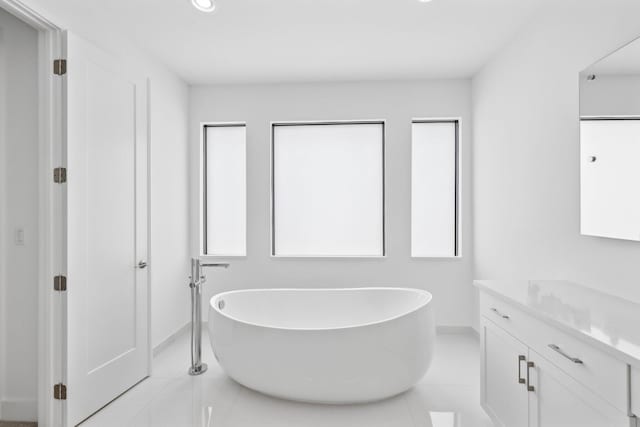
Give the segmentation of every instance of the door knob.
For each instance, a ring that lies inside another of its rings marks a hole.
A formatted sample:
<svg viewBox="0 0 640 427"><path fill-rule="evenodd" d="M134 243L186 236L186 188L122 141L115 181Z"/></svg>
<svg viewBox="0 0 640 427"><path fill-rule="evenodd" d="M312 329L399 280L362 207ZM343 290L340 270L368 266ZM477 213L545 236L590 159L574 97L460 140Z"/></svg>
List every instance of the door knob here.
<svg viewBox="0 0 640 427"><path fill-rule="evenodd" d="M146 262L141 260L141 262L140 260L136 267L140 269L143 269L147 267L147 263Z"/></svg>

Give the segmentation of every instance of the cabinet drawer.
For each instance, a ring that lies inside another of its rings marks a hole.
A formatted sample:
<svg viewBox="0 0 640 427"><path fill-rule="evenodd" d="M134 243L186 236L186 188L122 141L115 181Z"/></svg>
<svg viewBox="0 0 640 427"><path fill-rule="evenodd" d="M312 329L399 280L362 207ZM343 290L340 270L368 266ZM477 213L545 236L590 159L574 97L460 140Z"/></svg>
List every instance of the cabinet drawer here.
<svg viewBox="0 0 640 427"><path fill-rule="evenodd" d="M545 325L537 346L540 353L550 361L573 378L587 387L620 410L626 412L628 406L627 397L627 365L612 356L573 337L559 330Z"/></svg>
<svg viewBox="0 0 640 427"><path fill-rule="evenodd" d="M480 293L480 315L492 321L522 341L527 343L527 315L501 299L494 297L485 293Z"/></svg>
<svg viewBox="0 0 640 427"><path fill-rule="evenodd" d="M571 377L620 410L627 411L627 365L604 352L544 322L539 320L510 304L498 298L482 292L480 300L480 311L481 315L491 320L546 358Z"/></svg>

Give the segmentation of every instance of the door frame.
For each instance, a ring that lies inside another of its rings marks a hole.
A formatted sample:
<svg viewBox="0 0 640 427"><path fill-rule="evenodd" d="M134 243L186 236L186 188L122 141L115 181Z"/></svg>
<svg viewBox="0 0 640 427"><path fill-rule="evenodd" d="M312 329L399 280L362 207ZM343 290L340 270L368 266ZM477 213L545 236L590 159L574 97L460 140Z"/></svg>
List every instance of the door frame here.
<svg viewBox="0 0 640 427"><path fill-rule="evenodd" d="M45 427L63 425L63 404L53 398L53 385L62 382L64 377L63 366L63 299L59 292L53 290L53 277L64 272L66 263L66 250L64 238L65 222L64 201L66 190L63 185L54 184L52 177L53 168L63 166L65 133L64 124L64 91L65 79L53 74L53 60L64 57L61 28L45 17L19 0L0 0L0 8L14 15L38 31L38 71L39 89L38 102L39 106L38 169L41 173L38 179L38 200L39 204L38 221L39 226L38 249L39 258L38 267L38 381L37 403L38 425Z"/></svg>

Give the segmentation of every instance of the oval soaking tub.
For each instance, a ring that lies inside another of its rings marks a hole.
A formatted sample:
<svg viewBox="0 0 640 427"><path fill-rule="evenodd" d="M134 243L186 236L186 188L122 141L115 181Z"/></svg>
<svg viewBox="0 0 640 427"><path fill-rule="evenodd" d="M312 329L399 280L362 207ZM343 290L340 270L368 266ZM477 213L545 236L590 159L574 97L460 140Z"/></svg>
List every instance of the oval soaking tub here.
<svg viewBox="0 0 640 427"><path fill-rule="evenodd" d="M353 288L349 289L276 289L232 291L216 295L210 301L208 329L215 356L227 375L242 385L266 394L287 399L309 402L341 404L375 401L396 395L407 390L423 377L430 365L435 343L435 327L431 294L422 290L403 288Z"/></svg>

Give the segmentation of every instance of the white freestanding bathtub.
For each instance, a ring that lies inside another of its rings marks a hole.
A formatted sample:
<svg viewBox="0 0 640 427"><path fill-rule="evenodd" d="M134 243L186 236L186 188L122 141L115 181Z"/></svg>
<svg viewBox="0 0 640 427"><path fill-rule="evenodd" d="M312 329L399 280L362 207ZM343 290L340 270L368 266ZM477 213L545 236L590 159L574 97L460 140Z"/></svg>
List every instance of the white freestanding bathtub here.
<svg viewBox="0 0 640 427"><path fill-rule="evenodd" d="M423 377L430 365L435 345L435 328L431 294L422 290L402 288L353 288L349 289L276 289L232 291L215 295L210 302L208 330L215 355L225 372L233 379L244 386L276 397L309 402L340 404L374 401L397 395L407 390Z"/></svg>

